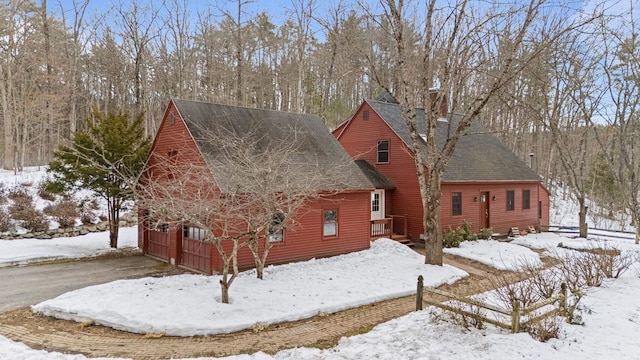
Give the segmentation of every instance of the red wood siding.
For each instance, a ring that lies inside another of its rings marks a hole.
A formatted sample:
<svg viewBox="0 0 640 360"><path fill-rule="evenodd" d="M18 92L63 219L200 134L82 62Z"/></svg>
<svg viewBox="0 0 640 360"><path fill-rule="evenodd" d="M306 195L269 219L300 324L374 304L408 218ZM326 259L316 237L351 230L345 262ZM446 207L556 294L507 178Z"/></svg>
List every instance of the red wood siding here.
<svg viewBox="0 0 640 360"><path fill-rule="evenodd" d="M334 255L366 249L370 247L369 230L370 211L369 207L370 191L360 191L335 195L308 203L305 208L296 215L294 225L285 230L283 242L274 244L267 259L268 264L287 262ZM161 165L171 153L176 151L175 161L187 164L206 165L197 148L197 147L174 105L170 102L153 144L147 167L153 176L162 172ZM203 272L220 271L222 267L222 261L217 249L212 245L198 249L193 248L189 242L183 245L181 229L172 226L166 234L168 239L162 250L162 256L174 264L183 264ZM338 209L338 235L330 238L322 237L323 209ZM239 263L242 268L250 268L255 265L249 249L245 247L239 252ZM144 220L141 220L141 231L139 231L139 246L147 254L149 230L144 227ZM170 124L169 115L172 110L174 115L174 123ZM229 249L231 244L225 244L225 249Z"/></svg>
<svg viewBox="0 0 640 360"><path fill-rule="evenodd" d="M457 227L465 220L471 224L473 231L478 232L481 226L481 201L475 201L476 197L480 197L481 192L489 192L488 202L489 206L490 226L494 232L505 233L512 227L517 227L521 229L527 229L530 225L538 228L540 224L538 216L538 204L540 185L536 182L522 183L511 182L507 183L472 183L466 184L442 183L441 212L442 226L443 230ZM462 192L462 215L452 216L452 192ZM513 190L515 199L514 210L507 210L507 194L508 190ZM523 209L523 190L530 190L530 209ZM495 195L496 200L492 200Z"/></svg>
<svg viewBox="0 0 640 360"><path fill-rule="evenodd" d="M294 218L294 224L285 230L283 242L274 243L274 245L270 250L267 260L268 264L274 264L306 260L317 257L324 257L347 253L366 249L370 247L369 227L370 213L369 206L370 192L361 192L345 193L309 202ZM338 236L323 238L323 211L332 209L338 209ZM255 267L253 257L249 249L245 247L239 251L238 260L240 268L245 269ZM221 271L223 266L218 253L215 271ZM225 250L230 248L231 244L225 244Z"/></svg>
<svg viewBox="0 0 640 360"><path fill-rule="evenodd" d="M368 104L363 103L350 121L334 131L336 137L353 159L365 159L396 184L396 188L386 192L386 213L407 216L409 238L416 242L423 231L422 220L423 212L414 161L413 153ZM441 212L443 230L459 226L465 220L471 223L474 231L480 230L480 204L473 199L482 192L489 192L490 224L494 232L506 233L510 227L524 228L548 224L549 194L538 182L498 182L494 183L474 183L464 184L442 183ZM389 163L377 164L377 140L389 140ZM462 215L453 217L451 206L451 192L462 192ZM506 211L506 190L514 190L515 198L515 210ZM530 209L522 209L522 192L525 188L530 190ZM538 219L538 201L542 202L542 219ZM369 111L368 119L364 120L362 116L363 109ZM495 194L497 201L491 200Z"/></svg>
<svg viewBox="0 0 640 360"><path fill-rule="evenodd" d="M548 228L549 224L550 199L550 194L548 190L541 184L539 184L539 188L538 193L539 197L537 199L541 206L541 212L540 225L543 230ZM538 205L536 203L536 209L538 209Z"/></svg>
<svg viewBox="0 0 640 360"><path fill-rule="evenodd" d="M366 160L372 164L397 186L394 190L387 191L386 212L390 214L407 216L408 228L408 237L417 241L423 232L422 219L422 207L420 199L420 194L413 155L403 142L367 103L363 103L345 129L341 129L341 135L337 138L352 158ZM389 162L377 164L377 140L389 140ZM364 120L362 116L362 110L369 110L368 120Z"/></svg>

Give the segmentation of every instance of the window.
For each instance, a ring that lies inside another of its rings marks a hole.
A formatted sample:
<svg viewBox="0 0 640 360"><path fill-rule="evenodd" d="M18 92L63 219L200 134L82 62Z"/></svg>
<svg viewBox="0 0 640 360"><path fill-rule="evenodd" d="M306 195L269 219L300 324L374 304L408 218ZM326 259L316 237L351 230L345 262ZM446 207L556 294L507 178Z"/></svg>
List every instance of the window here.
<svg viewBox="0 0 640 360"><path fill-rule="evenodd" d="M283 223L285 219L285 214L281 212L273 215L271 224L270 225L268 231L269 232L268 239L269 242L282 242L283 240L284 230Z"/></svg>
<svg viewBox="0 0 640 360"><path fill-rule="evenodd" d="M363 110L363 112L362 116L364 121L368 120L369 116L369 112L368 109L364 109L366 110Z"/></svg>
<svg viewBox="0 0 640 360"><path fill-rule="evenodd" d="M337 210L325 210L323 216L323 236L327 237L332 236L337 236L338 227L337 216Z"/></svg>
<svg viewBox="0 0 640 360"><path fill-rule="evenodd" d="M377 144L377 162L380 163L387 163L389 160L389 142L386 140L379 140Z"/></svg>
<svg viewBox="0 0 640 360"><path fill-rule="evenodd" d="M530 209L530 190L523 190L522 194L523 200L523 209Z"/></svg>
<svg viewBox="0 0 640 360"><path fill-rule="evenodd" d="M462 215L462 193L460 192L452 192L452 214L453 216Z"/></svg>
<svg viewBox="0 0 640 360"><path fill-rule="evenodd" d="M175 121L175 118L173 110L172 109L169 113L169 121L170 125L174 125Z"/></svg>
<svg viewBox="0 0 640 360"><path fill-rule="evenodd" d="M506 207L507 211L510 211L515 209L514 202L515 204L514 197L514 191L512 190L508 190L507 193L507 202Z"/></svg>
<svg viewBox="0 0 640 360"><path fill-rule="evenodd" d="M201 241L205 240L207 233L208 232L204 229L198 228L199 227L188 226L184 226L183 229L183 236L191 239Z"/></svg>
<svg viewBox="0 0 640 360"><path fill-rule="evenodd" d="M374 194L373 192L373 196L371 204L371 212L376 212L380 211L380 193L375 192Z"/></svg>

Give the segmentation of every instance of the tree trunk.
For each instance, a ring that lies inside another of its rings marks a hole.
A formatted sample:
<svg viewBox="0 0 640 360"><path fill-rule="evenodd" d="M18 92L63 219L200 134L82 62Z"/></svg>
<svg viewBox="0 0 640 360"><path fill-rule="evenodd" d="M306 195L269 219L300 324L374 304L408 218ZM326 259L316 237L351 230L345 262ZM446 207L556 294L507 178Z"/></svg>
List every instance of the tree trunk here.
<svg viewBox="0 0 640 360"><path fill-rule="evenodd" d="M579 236L582 238L587 238L588 232L588 226L586 220L587 212L587 208L585 204L585 200L583 197L579 197L578 200L580 209L579 212Z"/></svg>
<svg viewBox="0 0 640 360"><path fill-rule="evenodd" d="M427 182L426 206L424 207L423 224L425 231L425 264L429 264L443 266L443 236L440 224L441 211L440 204L440 196L441 188L440 175L436 172L431 172Z"/></svg>
<svg viewBox="0 0 640 360"><path fill-rule="evenodd" d="M119 206L117 201L111 199L108 203L108 218L109 228L110 248L117 248L118 241L119 223Z"/></svg>
<svg viewBox="0 0 640 360"><path fill-rule="evenodd" d="M229 286L226 275L225 275L221 278L220 282L221 290L221 302L225 304L229 304Z"/></svg>

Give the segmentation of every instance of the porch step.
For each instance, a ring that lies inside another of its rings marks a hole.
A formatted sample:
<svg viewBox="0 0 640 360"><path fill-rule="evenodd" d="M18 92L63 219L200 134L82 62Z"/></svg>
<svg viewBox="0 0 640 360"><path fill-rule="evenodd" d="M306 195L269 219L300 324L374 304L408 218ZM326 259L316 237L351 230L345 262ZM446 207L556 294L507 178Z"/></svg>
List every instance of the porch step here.
<svg viewBox="0 0 640 360"><path fill-rule="evenodd" d="M411 240L406 238L404 235L393 235L392 234L391 239L408 246L411 247L415 245ZM374 241L378 239L380 237L373 237L372 236L371 241Z"/></svg>

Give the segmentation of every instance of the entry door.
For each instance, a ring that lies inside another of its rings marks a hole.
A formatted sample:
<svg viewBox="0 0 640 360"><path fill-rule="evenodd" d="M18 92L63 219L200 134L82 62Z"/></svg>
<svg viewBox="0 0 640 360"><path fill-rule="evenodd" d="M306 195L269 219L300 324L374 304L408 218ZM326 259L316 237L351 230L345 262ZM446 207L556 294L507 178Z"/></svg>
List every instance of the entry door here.
<svg viewBox="0 0 640 360"><path fill-rule="evenodd" d="M490 211L489 192L481 192L480 199L480 210L481 228L489 228L490 226Z"/></svg>
<svg viewBox="0 0 640 360"><path fill-rule="evenodd" d="M384 202L385 204L384 198L385 190L384 189L380 190L376 190L371 193L371 220L383 219L385 216Z"/></svg>

